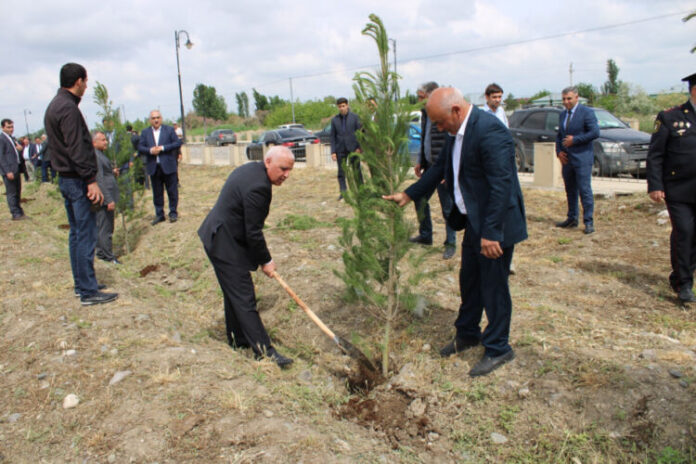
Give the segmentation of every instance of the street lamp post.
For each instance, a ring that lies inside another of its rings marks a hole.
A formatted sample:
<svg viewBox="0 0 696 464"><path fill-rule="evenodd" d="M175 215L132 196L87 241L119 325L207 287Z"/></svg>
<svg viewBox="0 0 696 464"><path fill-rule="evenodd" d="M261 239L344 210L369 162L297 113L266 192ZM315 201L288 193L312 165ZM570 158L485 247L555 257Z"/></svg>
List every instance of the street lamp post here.
<svg viewBox="0 0 696 464"><path fill-rule="evenodd" d="M184 30L180 30L175 32L175 45L177 64L178 81L180 101L181 124L182 130L182 135L183 143L186 143L185 115L184 113L183 98L181 81L180 62L179 58L180 38L181 33L186 35L186 41L185 45L187 49L192 49L193 44L190 40L188 32Z"/></svg>
<svg viewBox="0 0 696 464"><path fill-rule="evenodd" d="M396 76L397 72L397 63L396 40L394 39L389 38L388 40L393 43L393 47L394 67L394 73ZM394 99L396 101L398 101L398 95L396 90L395 88L395 92Z"/></svg>
<svg viewBox="0 0 696 464"><path fill-rule="evenodd" d="M26 129L26 133L27 137L29 135L29 131L28 124L27 114L32 114L30 110L26 109L24 109L23 112L24 112L24 116Z"/></svg>

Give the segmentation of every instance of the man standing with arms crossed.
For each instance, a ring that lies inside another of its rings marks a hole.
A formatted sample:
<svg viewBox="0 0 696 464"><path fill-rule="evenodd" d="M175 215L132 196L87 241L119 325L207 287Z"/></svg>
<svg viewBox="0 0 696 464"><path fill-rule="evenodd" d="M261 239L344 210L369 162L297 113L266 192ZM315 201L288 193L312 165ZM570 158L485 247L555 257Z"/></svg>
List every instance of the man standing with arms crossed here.
<svg viewBox="0 0 696 464"><path fill-rule="evenodd" d="M118 293L104 293L99 291L105 287L98 284L94 270L94 259L97 235L95 210L103 203L103 195L96 181L98 167L90 134L84 119L78 107L87 87L87 73L84 67L75 63L67 63L60 70L60 89L47 108L44 119L44 126L48 135L48 141L52 167L59 173L59 188L64 198L66 211L70 227L69 238L69 252L74 284L75 294L80 296L82 305L93 305L113 301L118 297Z"/></svg>
<svg viewBox="0 0 696 464"><path fill-rule="evenodd" d="M651 138L647 161L647 180L649 197L656 202L665 201L667 206L672 226L670 241L671 272L669 278L670 284L682 303L692 303L696 301L693 291L693 277L696 266L696 73L681 79L689 84L689 100L682 105L660 112L655 120L655 131Z"/></svg>
<svg viewBox="0 0 696 464"><path fill-rule="evenodd" d="M339 201L343 199L343 192L347 190L344 167L355 169L358 176L358 181L362 183L362 174L360 170L360 161L358 157L349 157L350 153L355 152L360 152L360 147L355 134L362 126L358 116L349 109L347 98L342 97L337 99L337 106L340 112L331 120L330 136L332 156L332 160L337 161L338 165L338 172L337 176L340 190Z"/></svg>
<svg viewBox="0 0 696 464"><path fill-rule="evenodd" d="M139 142L138 151L141 155L146 157L146 170L151 180L155 213L152 226L165 221L164 210L164 189L166 188L169 204L169 221L173 223L178 220L178 160L182 143L171 126L163 125L161 113L154 109L150 114L151 127L144 129L141 134Z"/></svg>
<svg viewBox="0 0 696 464"><path fill-rule="evenodd" d="M599 137L600 132L596 116L593 110L579 103L578 91L576 87L567 87L562 92L562 101L566 110L561 113L559 119L559 128L556 141L556 153L562 165L562 174L564 181L567 198L568 211L566 220L556 223L556 227L565 228L573 228L578 226L578 195L582 203L585 228L584 233L589 234L594 233L593 213L594 205L591 183L592 168L594 159L593 148L593 140Z"/></svg>

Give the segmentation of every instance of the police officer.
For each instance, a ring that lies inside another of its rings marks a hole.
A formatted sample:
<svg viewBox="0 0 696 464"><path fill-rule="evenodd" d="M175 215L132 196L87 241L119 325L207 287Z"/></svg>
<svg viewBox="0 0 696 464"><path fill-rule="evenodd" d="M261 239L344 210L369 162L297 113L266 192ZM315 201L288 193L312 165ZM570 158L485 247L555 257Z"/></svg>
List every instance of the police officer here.
<svg viewBox="0 0 696 464"><path fill-rule="evenodd" d="M682 105L660 112L655 121L655 130L651 138L647 161L647 174L648 194L655 203L665 200L671 221L670 254L672 271L669 277L670 284L682 303L696 302L696 298L692 290L694 273L696 267L696 78L696 73L681 79L688 82L690 99Z"/></svg>

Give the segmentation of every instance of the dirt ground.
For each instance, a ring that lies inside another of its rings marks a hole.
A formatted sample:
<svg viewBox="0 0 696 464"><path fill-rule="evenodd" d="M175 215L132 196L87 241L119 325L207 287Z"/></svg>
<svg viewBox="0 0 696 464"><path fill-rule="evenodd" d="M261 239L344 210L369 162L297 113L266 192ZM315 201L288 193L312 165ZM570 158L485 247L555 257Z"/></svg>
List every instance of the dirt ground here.
<svg viewBox="0 0 696 464"><path fill-rule="evenodd" d="M225 342L221 292L195 232L227 178L230 168L181 166L180 222L149 226L153 210L149 194L141 200L142 213L130 224L131 253L123 255L121 267L96 261L97 278L120 295L116 303L82 308L73 293L67 248L66 217L56 185L26 186L24 207L31 220L14 223L0 206L0 305L0 463L183 463L187 462L252 463L478 463L482 462L559 463L687 463L696 461L696 309L680 308L667 283L669 225L645 194L596 199L596 234L553 227L565 214L563 193L524 189L530 238L515 249L516 275L511 277L513 304L511 343L518 355L514 361L484 378L470 379L466 373L482 354L480 348L443 360L437 350L451 339L458 302L458 258L443 262L438 246L423 264L432 275L418 283L418 311L406 314L393 335L393 375L366 394L352 393L348 382L356 367L304 314L274 280L255 274L260 313L279 351L296 359L291 369L282 371L269 361L256 362L248 351L232 351ZM344 284L333 272L342 268L339 219L353 214L338 197L334 171L297 168L274 196L265 234L280 275L324 322L338 334L376 355L381 325L355 303L346 302ZM445 239L442 218L434 214L436 244ZM116 235L117 250L124 254L124 234L119 220ZM76 395L80 404L67 409L62 406L68 395Z"/></svg>

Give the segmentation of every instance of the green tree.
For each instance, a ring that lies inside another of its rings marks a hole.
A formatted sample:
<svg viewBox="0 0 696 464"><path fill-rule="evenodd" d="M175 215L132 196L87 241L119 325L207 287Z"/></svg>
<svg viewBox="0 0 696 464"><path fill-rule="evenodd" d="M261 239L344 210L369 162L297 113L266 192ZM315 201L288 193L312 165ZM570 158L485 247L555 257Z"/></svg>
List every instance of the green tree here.
<svg viewBox="0 0 696 464"><path fill-rule="evenodd" d="M270 109L268 98L264 95L260 93L255 89L253 87L252 94L254 99L255 105L257 111L266 111Z"/></svg>
<svg viewBox="0 0 696 464"><path fill-rule="evenodd" d="M504 106L505 110L509 111L513 111L519 107L520 105L519 101L516 99L512 93L509 93L507 97L505 98L504 102Z"/></svg>
<svg viewBox="0 0 696 464"><path fill-rule="evenodd" d="M327 103L323 101L309 101L305 102L295 102L295 117L297 122L303 124L307 127L318 127L324 119L328 118L336 114L336 109L335 104ZM265 118L264 123L269 127L274 127L292 120L292 108L290 103L284 103L283 105L273 108Z"/></svg>
<svg viewBox="0 0 696 464"><path fill-rule="evenodd" d="M193 93L193 106L197 114L203 118L204 122L204 135L207 135L207 128L206 119L209 118L220 120L226 119L227 115L227 108L223 97L217 94L215 87L202 84L197 84Z"/></svg>
<svg viewBox="0 0 696 464"><path fill-rule="evenodd" d="M364 308L372 315L383 321L382 360L383 375L388 374L391 331L400 315L400 310L408 296L407 282L397 266L410 248L408 241L410 226L404 219L404 211L394 203L381 200L381 194L397 191L405 180L410 167L407 145L407 132L409 125L409 113L414 107L404 101L394 102L393 95L398 93L398 76L390 69L388 53L388 36L380 18L373 14L362 33L374 39L379 52L380 64L376 73L362 72L355 75L353 86L357 103L353 107L363 123L363 130L357 134L363 153L350 155L357 156L367 165L370 175L360 182L357 173L348 162L345 167L349 190L343 194L346 202L354 211L353 219L344 220L342 238L344 270L337 273L345 282L349 291L364 303ZM369 98L374 98L375 105L366 104Z"/></svg>
<svg viewBox="0 0 696 464"><path fill-rule="evenodd" d="M118 176L119 196L116 212L120 213L124 237L126 253L130 253L129 232L128 223L136 217L142 215L142 211L135 211L135 198L141 199L144 191L144 185L135 182L136 173L143 173L143 167L139 157L134 156L135 152L130 140L130 135L126 131L118 110L114 108L113 102L110 100L107 88L98 81L94 88L94 101L101 109L96 113L102 117L102 125L97 125L97 130L107 133L112 133L112 141L105 154L112 160L114 167L128 166L123 175ZM132 126L142 128L147 127L148 123L135 120Z"/></svg>
<svg viewBox="0 0 696 464"><path fill-rule="evenodd" d="M242 92L240 93L235 93L235 97L237 105L238 111L238 115L243 118L249 117L249 109L248 104L249 106L248 96L246 92Z"/></svg>
<svg viewBox="0 0 696 464"><path fill-rule="evenodd" d="M608 79L602 86L602 93L605 95L614 95L618 94L620 81L618 79L619 68L616 64L612 58L607 61L607 68L606 68Z"/></svg>
<svg viewBox="0 0 696 464"><path fill-rule="evenodd" d="M595 87L589 83L584 83L582 82L575 85L578 90L578 95L582 97L587 98L589 106L594 104L597 94Z"/></svg>

